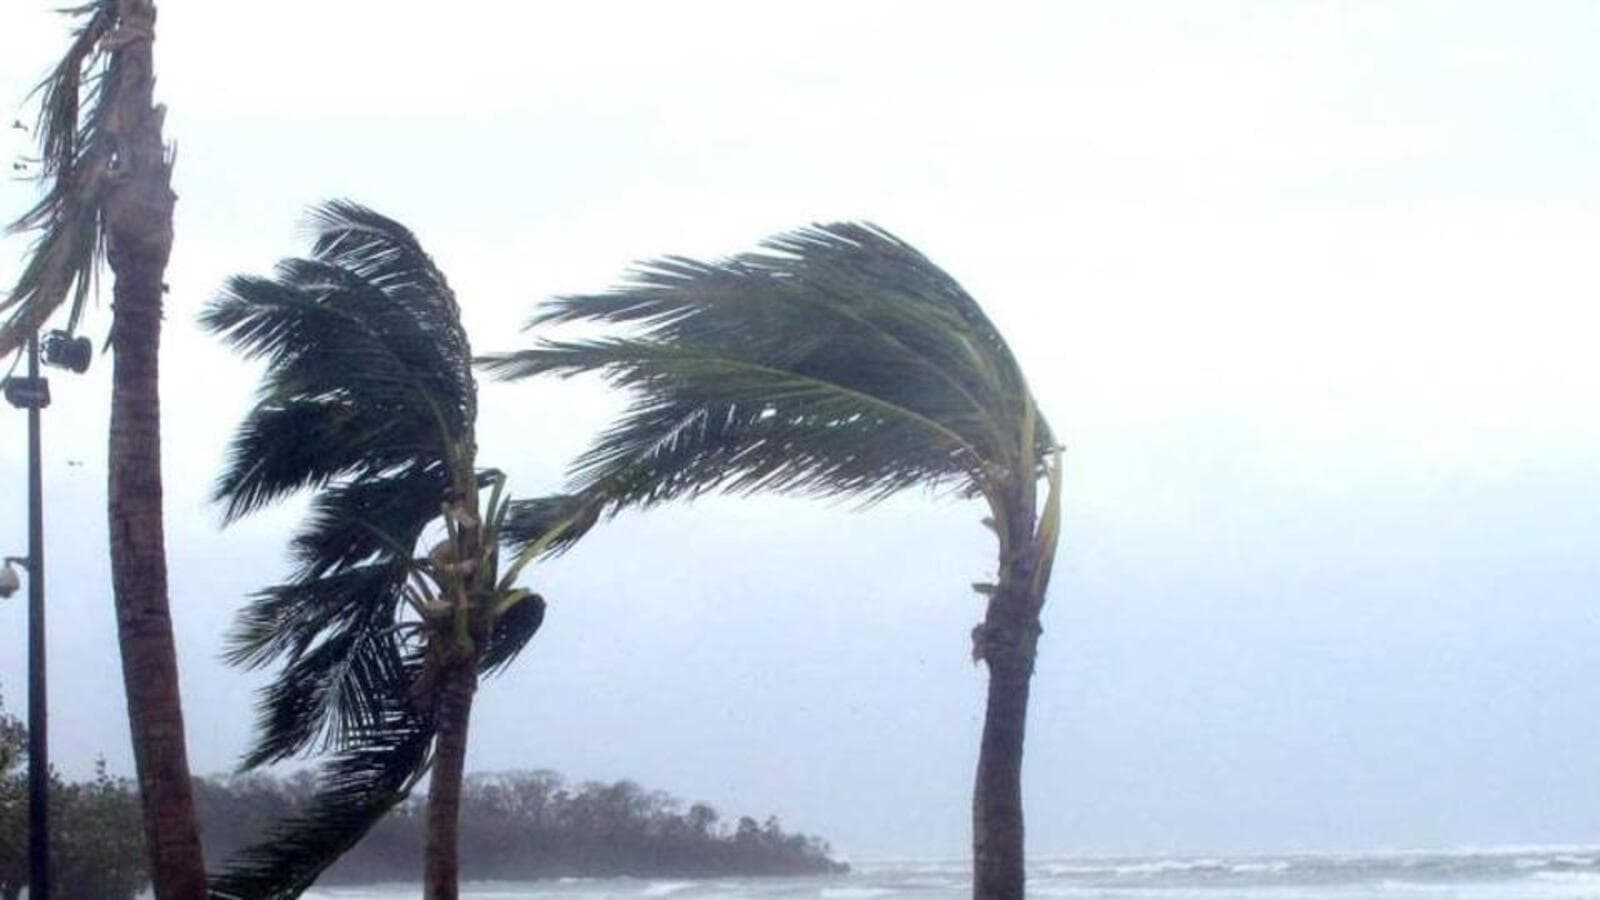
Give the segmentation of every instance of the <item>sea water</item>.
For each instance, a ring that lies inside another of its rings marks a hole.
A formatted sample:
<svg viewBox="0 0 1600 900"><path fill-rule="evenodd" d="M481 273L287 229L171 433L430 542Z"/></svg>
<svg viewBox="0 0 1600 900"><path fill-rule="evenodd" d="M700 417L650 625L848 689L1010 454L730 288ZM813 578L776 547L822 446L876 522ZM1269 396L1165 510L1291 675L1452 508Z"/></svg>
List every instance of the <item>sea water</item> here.
<svg viewBox="0 0 1600 900"><path fill-rule="evenodd" d="M1342 900L1398 897L1419 900L1600 900L1600 848L1525 848L1454 852L1314 853L1272 856L1189 858L1042 859L1030 861L1028 891L1031 897L1173 900ZM569 879L515 883L487 882L465 884L461 896L478 900L517 900L521 898L721 900L769 897L777 900L908 900L967 897L970 891L969 869L965 861L857 863L849 874L799 878L609 879ZM395 900L419 896L416 885L319 888L304 895L311 900Z"/></svg>

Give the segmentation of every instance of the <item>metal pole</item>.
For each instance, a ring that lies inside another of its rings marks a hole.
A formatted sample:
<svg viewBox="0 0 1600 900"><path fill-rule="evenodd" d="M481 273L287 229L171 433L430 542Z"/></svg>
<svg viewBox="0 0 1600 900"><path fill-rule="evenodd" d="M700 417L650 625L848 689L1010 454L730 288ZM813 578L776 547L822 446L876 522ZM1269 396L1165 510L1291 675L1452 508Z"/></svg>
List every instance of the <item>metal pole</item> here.
<svg viewBox="0 0 1600 900"><path fill-rule="evenodd" d="M29 830L30 900L47 900L51 896L49 852L47 704L44 589L45 585L45 556L43 537L40 404L35 403L28 408L29 549L28 554L29 620L28 726L29 730ZM39 343L36 331L28 344L28 370L30 379L39 379Z"/></svg>

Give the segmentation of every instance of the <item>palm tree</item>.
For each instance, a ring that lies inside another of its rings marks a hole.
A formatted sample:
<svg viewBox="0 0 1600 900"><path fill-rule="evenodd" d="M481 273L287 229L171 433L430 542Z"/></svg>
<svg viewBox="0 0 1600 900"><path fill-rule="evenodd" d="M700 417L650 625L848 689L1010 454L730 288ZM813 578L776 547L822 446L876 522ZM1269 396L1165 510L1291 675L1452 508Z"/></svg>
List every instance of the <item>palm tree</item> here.
<svg viewBox="0 0 1600 900"><path fill-rule="evenodd" d="M272 277L235 276L203 313L202 323L246 357L266 362L258 398L237 432L215 492L230 522L303 490L312 492L311 511L290 545L296 568L289 580L255 594L231 636L230 661L248 667L282 664L277 677L261 694L258 740L243 762L247 769L319 749L335 752L309 809L238 855L212 884L213 897L295 897L432 769L426 814L425 896L457 897L457 825L470 714L480 675L507 664L540 627L544 600L512 585L523 567L557 541L564 504L557 498L512 505L503 497L504 477L476 464L476 393L468 341L453 291L415 237L399 223L350 202L333 202L313 210L311 256L282 261ZM519 541L527 548L501 572L499 543ZM418 548L426 538L443 536L425 555Z"/></svg>
<svg viewBox="0 0 1600 900"><path fill-rule="evenodd" d="M956 282L913 248L882 229L856 223L804 228L766 240L762 250L712 264L672 256L646 264L612 293L561 298L537 315L534 325L585 322L611 328L585 339L543 339L530 349L486 359L488 369L508 378L597 372L635 393L635 401L574 465L573 488L599 509L647 506L712 490L748 493L764 490L879 499L913 485L941 485L986 502L998 544L998 577L975 588L988 599L985 620L972 631L974 657L989 667L989 688L973 805L976 898L1021 898L1024 884L1021 770L1028 692L1060 521L1060 453L1010 350L978 305Z"/></svg>
<svg viewBox="0 0 1600 900"><path fill-rule="evenodd" d="M133 748L143 804L143 822L157 897L187 900L204 896L205 875L193 806L169 606L162 512L158 363L165 269L173 241L171 159L162 136L163 108L153 104L153 46L156 11L153 0L92 0L67 11L80 21L67 53L40 87L38 177L44 188L42 199L12 226L38 234L18 284L0 304L0 358L13 352L66 305L69 329L76 329L104 257L115 276L110 344L114 352L109 452L108 510L113 592Z"/></svg>

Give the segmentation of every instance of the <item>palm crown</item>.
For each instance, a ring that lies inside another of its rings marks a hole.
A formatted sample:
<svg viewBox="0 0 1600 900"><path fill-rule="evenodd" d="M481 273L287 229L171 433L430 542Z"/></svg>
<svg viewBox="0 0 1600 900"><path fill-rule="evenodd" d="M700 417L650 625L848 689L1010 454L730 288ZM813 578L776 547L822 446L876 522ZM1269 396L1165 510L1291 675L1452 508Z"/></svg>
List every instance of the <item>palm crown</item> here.
<svg viewBox="0 0 1600 900"><path fill-rule="evenodd" d="M219 896L293 896L400 799L424 769L435 729L429 687L441 649L480 639L472 654L481 670L503 664L525 644L542 621L543 601L509 586L517 567L496 583L496 538L507 513L498 472L475 470L476 401L469 346L449 284L410 232L390 219L351 203L335 201L312 212L312 255L280 263L273 278L236 276L205 312L201 322L245 355L267 363L261 388L233 443L215 494L230 521L303 489L314 492L311 510L292 544L296 567L289 581L260 592L241 615L231 637L230 660L246 666L283 665L277 678L262 694L258 741L244 759L247 768L312 750L335 750L321 793L306 812L239 856L213 887ZM480 519L485 543L470 574L447 561L483 486L494 491ZM449 596L462 587L485 600L471 628ZM420 557L417 545L442 518L448 536L431 557Z"/></svg>
<svg viewBox="0 0 1600 900"><path fill-rule="evenodd" d="M1054 441L1003 338L973 299L949 276L909 245L878 227L847 223L806 228L767 240L761 250L711 264L673 256L646 263L617 291L557 299L534 318L535 326L587 321L614 327L602 336L575 340L545 339L529 350L487 358L487 368L505 377L596 372L635 392L635 401L574 465L575 489L610 506L644 505L714 489L863 495L873 500L913 485L946 485L1002 505L1014 486L1045 473Z"/></svg>

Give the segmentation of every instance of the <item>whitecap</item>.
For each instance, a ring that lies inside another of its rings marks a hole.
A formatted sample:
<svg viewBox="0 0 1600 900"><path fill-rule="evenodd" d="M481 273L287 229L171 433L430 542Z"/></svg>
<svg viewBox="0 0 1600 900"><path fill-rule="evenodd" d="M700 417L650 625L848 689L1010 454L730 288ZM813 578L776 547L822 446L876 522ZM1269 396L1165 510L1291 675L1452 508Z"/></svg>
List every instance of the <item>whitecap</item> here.
<svg viewBox="0 0 1600 900"><path fill-rule="evenodd" d="M653 882L647 885L639 892L638 896L645 897L664 897L693 886L693 882L683 881L664 881L660 882Z"/></svg>

